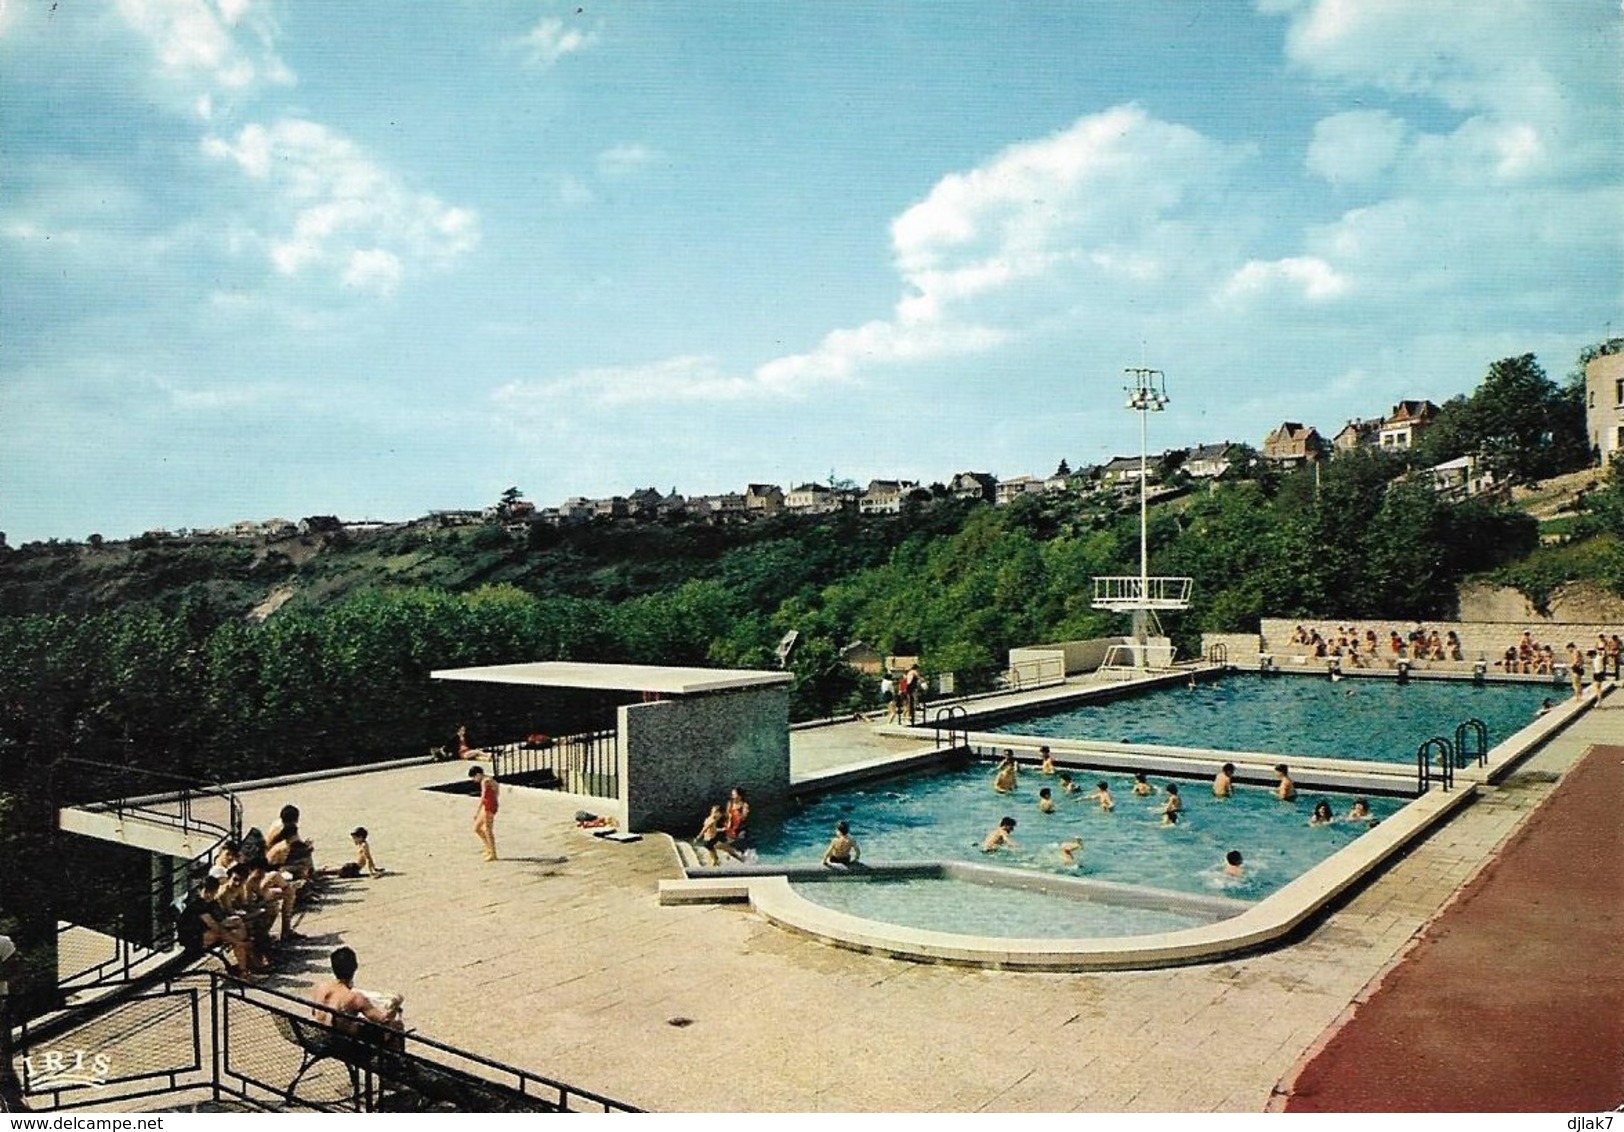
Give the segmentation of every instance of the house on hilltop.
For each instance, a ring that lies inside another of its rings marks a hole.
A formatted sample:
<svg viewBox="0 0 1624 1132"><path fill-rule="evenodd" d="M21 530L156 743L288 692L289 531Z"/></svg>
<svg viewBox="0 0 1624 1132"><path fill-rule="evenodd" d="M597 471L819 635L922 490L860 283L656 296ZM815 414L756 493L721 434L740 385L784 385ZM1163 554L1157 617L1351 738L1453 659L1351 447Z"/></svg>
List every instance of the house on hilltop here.
<svg viewBox="0 0 1624 1132"><path fill-rule="evenodd" d="M1323 454L1325 443L1315 427L1306 426L1299 422L1285 421L1264 438L1261 455L1264 460L1290 467L1318 461Z"/></svg>
<svg viewBox="0 0 1624 1132"><path fill-rule="evenodd" d="M1233 461L1233 444L1227 440L1219 443L1201 445L1188 450L1182 465L1182 469L1190 478L1210 480L1217 479L1228 471Z"/></svg>
<svg viewBox="0 0 1624 1132"><path fill-rule="evenodd" d="M977 472L960 472L955 475L948 486L948 490L952 497L958 499L972 499L988 502L995 502L1000 481L990 474Z"/></svg>
<svg viewBox="0 0 1624 1132"><path fill-rule="evenodd" d="M779 486L772 484L753 484L748 484L744 497L745 506L748 511L765 515L774 515L785 507L785 494Z"/></svg>
<svg viewBox="0 0 1624 1132"><path fill-rule="evenodd" d="M1407 400L1397 403L1381 424L1379 432L1379 446L1384 449L1405 450L1412 448L1423 432L1434 423L1439 411L1437 406L1429 400Z"/></svg>
<svg viewBox="0 0 1624 1132"><path fill-rule="evenodd" d="M1585 365L1586 430L1590 446L1600 457L1602 467L1607 467L1613 457L1624 450L1624 351L1624 339L1612 339L1603 348L1612 351L1601 353Z"/></svg>
<svg viewBox="0 0 1624 1132"><path fill-rule="evenodd" d="M1335 435L1332 440L1333 454L1340 454L1378 445L1382 426L1384 422L1383 417L1369 419L1350 419Z"/></svg>

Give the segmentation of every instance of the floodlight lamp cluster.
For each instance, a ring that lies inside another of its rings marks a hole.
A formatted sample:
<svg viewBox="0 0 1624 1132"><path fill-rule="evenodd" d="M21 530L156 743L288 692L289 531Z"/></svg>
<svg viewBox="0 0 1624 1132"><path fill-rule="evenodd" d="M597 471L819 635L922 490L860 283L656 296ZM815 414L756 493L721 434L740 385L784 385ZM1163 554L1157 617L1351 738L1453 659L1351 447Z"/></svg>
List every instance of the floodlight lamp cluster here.
<svg viewBox="0 0 1624 1132"><path fill-rule="evenodd" d="M1144 368L1130 368L1124 371L1134 382L1127 389L1129 396L1126 403L1127 408L1142 412L1163 410L1170 400L1165 387L1165 374L1160 370Z"/></svg>

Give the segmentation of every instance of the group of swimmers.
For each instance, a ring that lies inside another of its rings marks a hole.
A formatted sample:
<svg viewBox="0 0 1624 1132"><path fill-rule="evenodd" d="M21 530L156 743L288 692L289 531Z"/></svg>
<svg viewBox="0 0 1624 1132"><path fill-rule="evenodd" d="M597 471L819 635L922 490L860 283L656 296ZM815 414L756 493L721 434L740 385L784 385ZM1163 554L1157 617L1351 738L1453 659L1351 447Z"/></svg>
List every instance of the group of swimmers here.
<svg viewBox="0 0 1624 1132"><path fill-rule="evenodd" d="M1094 801L1102 812L1113 812L1117 806L1108 781L1098 779L1092 792L1085 793L1069 772L1057 769L1048 745L1040 747L1039 774L1055 777L1063 794L1080 795L1080 801ZM993 788L996 793L1013 794L1017 789L1019 769L1013 750L1005 749L995 772ZM1177 826L1185 806L1179 784L1169 782L1163 787L1164 799L1160 807L1162 826ZM980 849L985 853L1016 847L1011 835L1017 824L1016 818L1005 816L983 841ZM1286 763L1273 767L1277 781L1271 792L1281 802L1295 802L1298 793ZM1211 788L1214 798L1227 799L1233 795L1236 770L1234 763L1224 763L1214 777ZM1344 820L1369 825L1377 824L1366 799L1357 798ZM1328 801L1318 801L1308 824L1312 826L1328 825L1337 820ZM1135 797L1155 798L1157 791L1144 772L1135 772L1132 791ZM1041 814L1056 813L1054 789L1045 785L1038 790L1037 808ZM1082 839L1073 837L1059 845L1063 862L1073 865L1082 846ZM1240 876L1243 860L1237 849L1226 854L1225 872Z"/></svg>

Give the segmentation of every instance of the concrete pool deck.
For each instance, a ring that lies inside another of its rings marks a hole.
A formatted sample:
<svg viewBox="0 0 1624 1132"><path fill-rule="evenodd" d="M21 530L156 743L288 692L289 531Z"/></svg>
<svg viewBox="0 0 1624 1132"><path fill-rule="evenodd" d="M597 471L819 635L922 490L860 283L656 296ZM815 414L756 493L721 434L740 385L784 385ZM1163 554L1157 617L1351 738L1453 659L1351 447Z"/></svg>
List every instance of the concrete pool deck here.
<svg viewBox="0 0 1624 1132"><path fill-rule="evenodd" d="M915 964L845 950L781 929L741 906L659 906L658 882L680 875L668 842L657 836L626 845L603 841L574 826L577 799L515 789L505 792L496 832L504 860L485 864L471 830L473 799L420 789L461 778L462 764L427 764L273 787L243 794L249 823L265 826L286 801L298 804L321 861L343 858L351 826L365 824L386 877L340 882L300 923L309 938L270 985L299 994L324 976L327 953L342 941L360 953L362 984L403 992L409 1023L430 1036L650 1109L669 1111L1263 1111L1277 1086L1522 826L1538 827L1540 805L1586 750L1624 734L1624 698L1616 694L1577 720L1496 785L1484 784L1470 805L1285 947L1231 960L1163 970L1062 974ZM796 778L832 768L847 734L846 759L876 757L872 724L845 724L795 734L791 750ZM1571 1018L1573 1005L1552 992L1550 1015Z"/></svg>

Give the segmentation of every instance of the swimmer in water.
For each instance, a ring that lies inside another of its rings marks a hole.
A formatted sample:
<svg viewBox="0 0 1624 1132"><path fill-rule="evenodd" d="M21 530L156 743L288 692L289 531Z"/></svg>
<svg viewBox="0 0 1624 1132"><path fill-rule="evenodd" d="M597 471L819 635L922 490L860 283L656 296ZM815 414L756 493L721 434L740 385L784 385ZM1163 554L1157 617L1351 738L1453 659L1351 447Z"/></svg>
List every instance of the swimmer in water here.
<svg viewBox="0 0 1624 1132"><path fill-rule="evenodd" d="M1283 801L1294 801L1296 797L1296 791L1295 786L1289 775L1289 770L1286 764L1278 764L1273 768L1279 779L1274 791L1276 798Z"/></svg>
<svg viewBox="0 0 1624 1132"><path fill-rule="evenodd" d="M997 770L993 786L995 792L1003 794L1014 793L1017 783L1017 765L1012 751L1006 750Z"/></svg>
<svg viewBox="0 0 1624 1132"><path fill-rule="evenodd" d="M1102 811L1109 812L1115 809L1114 800L1111 795L1108 782L1102 780L1097 782L1095 790L1085 798L1089 800L1097 800Z"/></svg>
<svg viewBox="0 0 1624 1132"><path fill-rule="evenodd" d="M1037 804L1039 811L1046 814L1051 814L1055 812L1055 805L1051 793L1051 788L1044 786L1039 791L1039 800Z"/></svg>
<svg viewBox="0 0 1624 1132"><path fill-rule="evenodd" d="M1215 777L1212 787L1212 792L1215 797L1222 798L1230 798L1233 793L1233 778L1235 771L1234 763L1225 763Z"/></svg>
<svg viewBox="0 0 1624 1132"><path fill-rule="evenodd" d="M1334 820L1334 816L1329 801L1321 800L1315 806L1310 820L1308 824L1312 826L1330 825Z"/></svg>
<svg viewBox="0 0 1624 1132"><path fill-rule="evenodd" d="M1354 803L1347 816L1347 820L1357 822L1374 823L1375 819L1372 814L1367 801L1360 797Z"/></svg>
<svg viewBox="0 0 1624 1132"><path fill-rule="evenodd" d="M1083 846L1081 838L1073 838L1060 843L1059 849L1063 862L1068 865L1075 865L1079 863L1076 856Z"/></svg>
<svg viewBox="0 0 1624 1132"><path fill-rule="evenodd" d="M1079 788L1069 773L1063 772L1059 772L1058 779L1063 793L1069 794L1078 792Z"/></svg>
<svg viewBox="0 0 1624 1132"><path fill-rule="evenodd" d="M1165 787L1167 797L1163 809L1163 814L1177 814L1183 811L1183 803L1177 785L1170 783Z"/></svg>
<svg viewBox="0 0 1624 1132"><path fill-rule="evenodd" d="M1016 819L1012 817L1006 816L1001 819L998 826L986 836L980 849L985 853L991 853L1002 848L1017 849L1017 845L1013 841L1011 835L1017 824Z"/></svg>
<svg viewBox="0 0 1624 1132"><path fill-rule="evenodd" d="M1229 850L1225 858L1225 873L1230 876L1238 877L1243 875L1243 857L1239 850Z"/></svg>
<svg viewBox="0 0 1624 1132"><path fill-rule="evenodd" d="M1135 796L1151 796L1155 793L1154 789L1148 782L1144 772L1136 772L1134 776L1134 783L1132 791Z"/></svg>
<svg viewBox="0 0 1624 1132"><path fill-rule="evenodd" d="M1040 766L1040 773L1051 776L1056 774L1056 769L1049 746L1045 745L1040 748L1041 761Z"/></svg>

